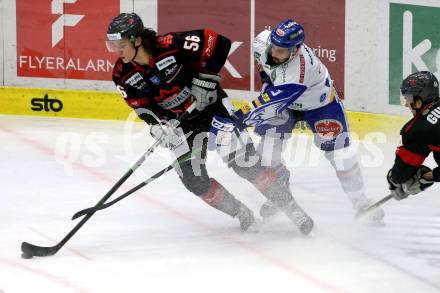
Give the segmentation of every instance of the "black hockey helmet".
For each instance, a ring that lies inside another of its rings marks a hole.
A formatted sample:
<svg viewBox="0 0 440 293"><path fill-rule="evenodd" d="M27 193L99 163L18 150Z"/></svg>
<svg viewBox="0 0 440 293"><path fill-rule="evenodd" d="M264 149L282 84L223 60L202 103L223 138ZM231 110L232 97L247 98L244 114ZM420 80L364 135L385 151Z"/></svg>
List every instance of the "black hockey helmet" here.
<svg viewBox="0 0 440 293"><path fill-rule="evenodd" d="M113 18L108 27L107 34L107 40L123 39L123 38L131 40L135 38L144 30L144 26L142 21L140 17L135 13L122 13L117 16Z"/></svg>
<svg viewBox="0 0 440 293"><path fill-rule="evenodd" d="M423 104L429 103L436 98L439 94L439 86L438 81L434 74L428 71L420 71L411 74L403 80L401 87L401 92L403 96L408 102L413 103L414 101L414 97L417 97L421 99Z"/></svg>
<svg viewBox="0 0 440 293"><path fill-rule="evenodd" d="M122 13L117 16L113 18L108 27L107 32L107 39L106 44L109 51L112 52L116 51L124 46L127 41L134 42L135 38L139 36L143 32L144 28L143 22L139 16L135 13Z"/></svg>

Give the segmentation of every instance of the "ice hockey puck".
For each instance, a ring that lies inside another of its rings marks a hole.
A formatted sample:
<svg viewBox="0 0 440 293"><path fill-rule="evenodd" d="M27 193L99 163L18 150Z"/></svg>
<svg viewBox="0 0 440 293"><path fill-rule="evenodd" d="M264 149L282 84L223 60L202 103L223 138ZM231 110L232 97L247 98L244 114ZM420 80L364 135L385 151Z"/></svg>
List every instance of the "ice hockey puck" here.
<svg viewBox="0 0 440 293"><path fill-rule="evenodd" d="M33 256L25 253L22 253L21 256L23 259L29 259L33 258Z"/></svg>

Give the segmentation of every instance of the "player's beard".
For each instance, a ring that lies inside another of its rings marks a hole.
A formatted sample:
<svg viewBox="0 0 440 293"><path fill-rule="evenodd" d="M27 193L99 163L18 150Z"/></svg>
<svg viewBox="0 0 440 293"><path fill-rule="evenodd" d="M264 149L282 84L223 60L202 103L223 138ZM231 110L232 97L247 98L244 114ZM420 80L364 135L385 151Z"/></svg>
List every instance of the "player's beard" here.
<svg viewBox="0 0 440 293"><path fill-rule="evenodd" d="M287 59L286 57L284 60L282 60L280 59L272 56L272 58L274 62L275 63L279 65L280 64L284 63Z"/></svg>

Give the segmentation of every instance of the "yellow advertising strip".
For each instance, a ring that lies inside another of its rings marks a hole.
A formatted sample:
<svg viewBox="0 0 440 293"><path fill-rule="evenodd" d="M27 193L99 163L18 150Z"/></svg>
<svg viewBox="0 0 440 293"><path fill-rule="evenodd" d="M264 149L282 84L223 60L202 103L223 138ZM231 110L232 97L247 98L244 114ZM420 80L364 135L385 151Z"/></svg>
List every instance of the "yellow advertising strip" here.
<svg viewBox="0 0 440 293"><path fill-rule="evenodd" d="M400 137L400 130L403 126L410 118L394 115L377 114L373 113L359 112L354 112L348 111L347 115L350 127L350 131L356 133L362 140L366 134L374 132L381 132L385 134L388 138L395 137Z"/></svg>
<svg viewBox="0 0 440 293"><path fill-rule="evenodd" d="M39 116L94 119L109 120L126 120L132 110L124 101L118 92L109 92L87 91L54 89L32 88L0 87L0 114ZM350 131L354 132L362 139L367 134L373 132L381 132L390 137L399 136L399 130L408 119L407 117L379 114L359 112L347 112L350 127ZM237 99L233 99L233 104L236 109L240 109L244 105L243 101ZM299 127L294 132L310 132Z"/></svg>
<svg viewBox="0 0 440 293"><path fill-rule="evenodd" d="M56 117L97 119L110 120L125 120L131 112L131 108L126 104L120 94L116 92L108 92L88 91L34 88L0 87L0 114L26 115Z"/></svg>

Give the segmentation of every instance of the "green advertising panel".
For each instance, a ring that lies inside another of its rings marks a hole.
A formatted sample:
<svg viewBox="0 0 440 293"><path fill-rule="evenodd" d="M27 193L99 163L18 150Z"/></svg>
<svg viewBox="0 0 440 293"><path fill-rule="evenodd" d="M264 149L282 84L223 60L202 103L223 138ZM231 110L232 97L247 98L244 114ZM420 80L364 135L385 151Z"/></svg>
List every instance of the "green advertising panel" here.
<svg viewBox="0 0 440 293"><path fill-rule="evenodd" d="M429 70L439 77L440 61L440 7L435 7L390 3L389 56L389 103L396 105L400 103L400 94L399 90L402 79L413 72L424 70Z"/></svg>

